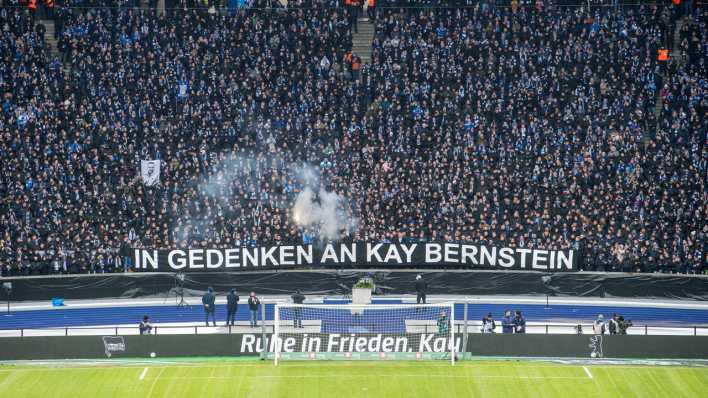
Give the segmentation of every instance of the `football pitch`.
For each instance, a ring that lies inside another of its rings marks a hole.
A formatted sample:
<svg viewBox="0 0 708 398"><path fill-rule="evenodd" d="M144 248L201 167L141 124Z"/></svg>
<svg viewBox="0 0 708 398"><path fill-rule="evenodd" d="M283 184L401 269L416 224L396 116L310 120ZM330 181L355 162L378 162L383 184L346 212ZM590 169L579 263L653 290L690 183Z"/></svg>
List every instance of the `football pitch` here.
<svg viewBox="0 0 708 398"><path fill-rule="evenodd" d="M165 359L150 361L45 362L0 364L0 397L70 397L74 398L115 397L241 397L294 398L335 397L562 397L708 397L708 367L688 366L650 366L627 363L614 364L570 363L513 360L463 361L454 366L441 362L400 362L386 361L374 362L354 361L350 362L318 361L286 362L276 367L270 362L220 358L195 360Z"/></svg>

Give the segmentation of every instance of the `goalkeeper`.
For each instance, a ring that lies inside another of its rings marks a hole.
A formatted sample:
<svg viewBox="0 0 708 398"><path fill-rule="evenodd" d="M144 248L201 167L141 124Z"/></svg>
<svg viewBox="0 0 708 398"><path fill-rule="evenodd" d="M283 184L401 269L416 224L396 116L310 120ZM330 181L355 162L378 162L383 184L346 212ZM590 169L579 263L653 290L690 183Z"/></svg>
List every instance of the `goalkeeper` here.
<svg viewBox="0 0 708 398"><path fill-rule="evenodd" d="M449 334L450 326L450 321L445 311L441 311L440 316L437 322L438 332L438 333L442 335L446 335Z"/></svg>

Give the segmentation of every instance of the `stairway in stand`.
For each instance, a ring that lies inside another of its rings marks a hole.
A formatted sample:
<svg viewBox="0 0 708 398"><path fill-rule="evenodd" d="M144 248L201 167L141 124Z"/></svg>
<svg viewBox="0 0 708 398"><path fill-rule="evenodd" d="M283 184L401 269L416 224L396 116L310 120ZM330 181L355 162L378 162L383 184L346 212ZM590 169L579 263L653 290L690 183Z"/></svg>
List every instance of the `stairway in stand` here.
<svg viewBox="0 0 708 398"><path fill-rule="evenodd" d="M352 32L353 37L352 38L353 44L352 49L353 53L359 56L364 64L369 64L371 61L372 44L374 36L375 28L374 23L367 18L360 18L358 21L358 33Z"/></svg>
<svg viewBox="0 0 708 398"><path fill-rule="evenodd" d="M687 60L687 55L682 50L680 45L681 43L681 32L684 26L691 23L691 16L685 16L677 20L675 27L672 46L670 54L671 58L675 60L680 68L683 67Z"/></svg>
<svg viewBox="0 0 708 398"><path fill-rule="evenodd" d="M677 70L680 70L686 62L688 57L680 48L681 38L680 33L684 26L691 23L691 16L684 16L676 21L674 28L673 40L671 49L670 50L670 54L671 62L675 62L677 65ZM657 129L658 127L658 121L661 115L661 111L663 106L660 89L657 94L655 109L655 114L657 121ZM670 77L668 68L662 76L665 85Z"/></svg>
<svg viewBox="0 0 708 398"><path fill-rule="evenodd" d="M44 36L45 42L50 53L52 58L58 56L59 54L57 43L57 41L55 38L55 25L53 20L40 20L39 22L46 28Z"/></svg>

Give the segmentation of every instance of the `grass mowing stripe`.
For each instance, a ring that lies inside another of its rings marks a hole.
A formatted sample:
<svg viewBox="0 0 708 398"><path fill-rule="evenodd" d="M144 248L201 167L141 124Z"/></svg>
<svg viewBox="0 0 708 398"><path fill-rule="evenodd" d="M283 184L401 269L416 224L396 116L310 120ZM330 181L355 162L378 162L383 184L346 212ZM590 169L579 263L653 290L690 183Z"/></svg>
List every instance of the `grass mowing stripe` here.
<svg viewBox="0 0 708 398"><path fill-rule="evenodd" d="M242 375L244 374L239 374L238 380L238 384L235 392L237 397L239 395L243 381L244 376Z"/></svg>
<svg viewBox="0 0 708 398"><path fill-rule="evenodd" d="M585 372L590 379L593 379L593 375L592 374L586 366L583 366L583 368Z"/></svg>
<svg viewBox="0 0 708 398"><path fill-rule="evenodd" d="M165 369L163 367L158 374L157 377L154 378L148 393L146 398L150 398L151 397L158 379L161 376Z"/></svg>
<svg viewBox="0 0 708 398"><path fill-rule="evenodd" d="M63 368L67 372L54 372L58 368L36 366L21 367L16 373L0 373L0 396L31 398L57 397L62 398L131 398L137 396L148 398L248 397L257 398L328 398L332 397L373 398L483 397L488 398L504 398L520 396L552 398L565 398L571 390L574 398L618 398L671 396L675 398L704 396L708 388L708 368L654 366L631 367L611 366L585 366L592 374L593 380L582 369L584 364L538 364L531 362L477 362L455 367L427 362L365 362L316 361L293 363L276 367L269 363L256 363L252 366L241 366L237 363L202 362L199 366L163 366L157 371L154 366L144 363L140 366L100 366L84 369ZM142 382L134 378L148 368Z"/></svg>
<svg viewBox="0 0 708 398"><path fill-rule="evenodd" d="M1 390L4 386L9 385L14 382L16 378L20 376L20 374L16 373L2 373L4 374L0 374L0 388Z"/></svg>
<svg viewBox="0 0 708 398"><path fill-rule="evenodd" d="M72 366L70 362L62 366L53 365L49 366L41 365L16 365L5 367L0 367L0 372L33 371L41 370L46 371L102 370L142 368L146 363L132 365L121 363L112 364L107 362L100 362L93 366ZM176 363L174 365L161 363L160 366L149 366L154 369L173 368L202 368L206 367L225 368L267 368L273 365L270 361L250 364L226 364L216 365L209 363L198 364ZM337 366L371 368L371 362L359 361L321 361L317 362L305 361L296 361L288 363L281 363L276 368L303 368L316 367L326 362L330 366ZM673 369L708 369L708 367L677 365L628 365L606 364L604 368L613 369L656 369L660 368ZM379 362L376 366L402 368L453 368L450 364L438 364L422 361L408 364L397 362ZM476 368L480 367L487 368L509 368L509 363L500 364L494 363L466 362L468 363L458 363L454 368ZM514 366L537 369L548 368L556 368L573 365L562 364L536 365L532 362L526 363L514 361Z"/></svg>

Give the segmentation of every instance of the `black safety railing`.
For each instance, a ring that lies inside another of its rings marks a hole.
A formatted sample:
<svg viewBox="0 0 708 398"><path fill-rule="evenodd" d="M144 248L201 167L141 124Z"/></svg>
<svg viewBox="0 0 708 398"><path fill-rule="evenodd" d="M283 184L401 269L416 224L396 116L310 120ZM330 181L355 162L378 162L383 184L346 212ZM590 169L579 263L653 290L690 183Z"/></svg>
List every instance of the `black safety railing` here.
<svg viewBox="0 0 708 398"><path fill-rule="evenodd" d="M616 334L645 335L708 335L708 325L695 326L693 325L655 325L643 324L641 325L633 325L627 328L625 332ZM526 333L531 334L593 334L593 323L571 323L537 324L526 324ZM470 322L467 326L467 333L484 334L481 322ZM461 321L455 323L455 333L464 333L465 324ZM424 333L434 333L437 329L436 325L425 325ZM501 322L497 322L496 327L490 334L503 333L503 329Z"/></svg>

